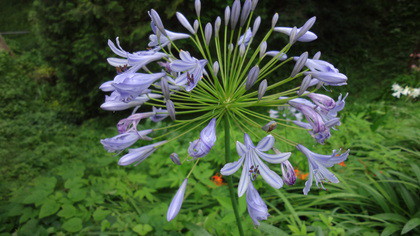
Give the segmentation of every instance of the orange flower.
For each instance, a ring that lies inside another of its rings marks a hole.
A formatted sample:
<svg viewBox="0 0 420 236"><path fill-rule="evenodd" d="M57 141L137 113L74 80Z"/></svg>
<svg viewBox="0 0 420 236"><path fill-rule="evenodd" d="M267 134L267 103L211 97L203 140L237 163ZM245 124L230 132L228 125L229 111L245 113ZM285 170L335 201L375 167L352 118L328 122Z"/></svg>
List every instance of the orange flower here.
<svg viewBox="0 0 420 236"><path fill-rule="evenodd" d="M308 177L309 173L302 173L300 170L296 169L294 170L297 177L298 178L302 180L304 180Z"/></svg>
<svg viewBox="0 0 420 236"><path fill-rule="evenodd" d="M338 163L338 165L345 167L347 165L343 162L345 161Z"/></svg>
<svg viewBox="0 0 420 236"><path fill-rule="evenodd" d="M222 176L220 173L216 173L215 175L211 177L211 181L218 186L226 185Z"/></svg>

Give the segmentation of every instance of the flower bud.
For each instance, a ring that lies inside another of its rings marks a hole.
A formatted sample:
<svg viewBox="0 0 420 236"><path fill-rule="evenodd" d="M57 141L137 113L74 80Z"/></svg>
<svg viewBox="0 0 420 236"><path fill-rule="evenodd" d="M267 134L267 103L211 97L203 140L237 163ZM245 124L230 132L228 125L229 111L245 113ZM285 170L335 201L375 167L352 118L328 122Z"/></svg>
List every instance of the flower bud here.
<svg viewBox="0 0 420 236"><path fill-rule="evenodd" d="M199 23L198 20L195 20L193 24L194 32L197 33L199 27Z"/></svg>
<svg viewBox="0 0 420 236"><path fill-rule="evenodd" d="M240 0L235 0L235 1L232 6L231 16L230 17L231 29L234 30L236 26L240 15L241 7Z"/></svg>
<svg viewBox="0 0 420 236"><path fill-rule="evenodd" d="M288 185L294 185L296 181L296 174L294 171L294 169L290 162L288 160L282 163L281 164L282 174L282 178L284 182Z"/></svg>
<svg viewBox="0 0 420 236"><path fill-rule="evenodd" d="M163 24L159 15L154 9L151 9L149 13L150 16L153 22L161 33L166 36L167 36L166 32L164 28ZM156 34L157 36L157 31Z"/></svg>
<svg viewBox="0 0 420 236"><path fill-rule="evenodd" d="M261 43L260 48L259 56L261 59L264 55L266 51L267 47L267 42L265 41Z"/></svg>
<svg viewBox="0 0 420 236"><path fill-rule="evenodd" d="M289 43L292 44L294 44L296 42L297 36L296 38L297 32L297 28L295 27L294 26L290 33L289 39Z"/></svg>
<svg viewBox="0 0 420 236"><path fill-rule="evenodd" d="M245 51L246 49L244 44L240 44L239 51L239 55L242 57L245 53Z"/></svg>
<svg viewBox="0 0 420 236"><path fill-rule="evenodd" d="M219 33L221 24L221 18L218 16L216 19L214 26L215 37L219 37Z"/></svg>
<svg viewBox="0 0 420 236"><path fill-rule="evenodd" d="M212 28L213 30L211 23L207 23L205 27L205 33L206 45L208 46L210 42L212 34Z"/></svg>
<svg viewBox="0 0 420 236"><path fill-rule="evenodd" d="M315 16L311 18L299 29L298 33L297 31L296 39L300 39L303 35L305 35L314 24L316 20L316 17Z"/></svg>
<svg viewBox="0 0 420 236"><path fill-rule="evenodd" d="M321 52L319 51L313 56L313 60L319 60L321 56Z"/></svg>
<svg viewBox="0 0 420 236"><path fill-rule="evenodd" d="M297 60L295 65L290 76L291 77L295 77L302 69L305 65L306 61L308 57L308 52L305 52L301 54L301 55Z"/></svg>
<svg viewBox="0 0 420 236"><path fill-rule="evenodd" d="M201 1L199 0L195 0L195 8L197 16L200 17L201 7Z"/></svg>
<svg viewBox="0 0 420 236"><path fill-rule="evenodd" d="M229 22L230 18L230 12L231 14L230 8L228 5L225 10L225 15L224 13L225 21L225 26L227 26Z"/></svg>
<svg viewBox="0 0 420 236"><path fill-rule="evenodd" d="M175 114L175 108L173 102L171 100L167 100L166 102L166 106L168 113L172 120L175 120L176 119Z"/></svg>
<svg viewBox="0 0 420 236"><path fill-rule="evenodd" d="M275 13L272 18L272 23L271 27L274 28L277 23L277 22L279 18L279 17L278 13Z"/></svg>
<svg viewBox="0 0 420 236"><path fill-rule="evenodd" d="M277 126L277 122L273 121L268 122L266 125L265 124L262 128L262 130L266 131L267 133L273 131Z"/></svg>
<svg viewBox="0 0 420 236"><path fill-rule="evenodd" d="M251 0L246 0L243 6L241 15L240 20L240 27L242 27L245 23L251 11L252 4Z"/></svg>
<svg viewBox="0 0 420 236"><path fill-rule="evenodd" d="M217 76L219 69L219 65L218 61L215 61L213 65L213 71L215 76Z"/></svg>
<svg viewBox="0 0 420 236"><path fill-rule="evenodd" d="M170 156L170 158L174 164L178 165L182 165L181 164L179 157L177 153L172 153Z"/></svg>
<svg viewBox="0 0 420 236"><path fill-rule="evenodd" d="M234 48L234 45L232 43L228 45L228 48L229 52L232 52Z"/></svg>
<svg viewBox="0 0 420 236"><path fill-rule="evenodd" d="M258 0L252 0L252 3L251 10L254 11L258 3Z"/></svg>
<svg viewBox="0 0 420 236"><path fill-rule="evenodd" d="M252 35L255 36L260 26L261 21L261 17L259 16L255 19L252 30Z"/></svg>
<svg viewBox="0 0 420 236"><path fill-rule="evenodd" d="M167 221L171 221L172 220L176 217L179 212L183 202L186 188L188 181L187 177L182 183L171 202L167 212Z"/></svg>
<svg viewBox="0 0 420 236"><path fill-rule="evenodd" d="M299 90L298 93L299 96L301 96L308 88L312 79L310 75L307 75L303 80Z"/></svg>
<svg viewBox="0 0 420 236"><path fill-rule="evenodd" d="M170 95L169 86L167 81L166 78L163 77L160 82L161 86L161 89L165 99L168 100L170 99Z"/></svg>
<svg viewBox="0 0 420 236"><path fill-rule="evenodd" d="M258 93L258 100L261 100L265 93L267 89L267 86L268 84L266 79L265 79L260 83Z"/></svg>
<svg viewBox="0 0 420 236"><path fill-rule="evenodd" d="M191 33L194 34L196 33L191 25L183 14L179 12L176 13L177 18L182 25Z"/></svg>
<svg viewBox="0 0 420 236"><path fill-rule="evenodd" d="M255 83L259 75L259 72L260 70L257 64L256 66L252 67L249 72L246 82L246 90L249 90Z"/></svg>

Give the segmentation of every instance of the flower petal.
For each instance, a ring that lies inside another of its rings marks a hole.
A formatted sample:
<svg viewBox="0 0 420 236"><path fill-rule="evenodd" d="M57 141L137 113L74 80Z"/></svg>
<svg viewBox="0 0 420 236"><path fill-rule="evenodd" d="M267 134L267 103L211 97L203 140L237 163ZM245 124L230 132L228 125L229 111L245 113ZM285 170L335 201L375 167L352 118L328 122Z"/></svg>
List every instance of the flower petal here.
<svg viewBox="0 0 420 236"><path fill-rule="evenodd" d="M238 161L230 163L225 164L223 168L220 171L221 174L227 176L234 174L241 166L244 160L244 157L241 157Z"/></svg>
<svg viewBox="0 0 420 236"><path fill-rule="evenodd" d="M171 221L172 220L176 217L179 212L182 205L186 188L188 181L187 177L183 182L172 200L167 212L167 221Z"/></svg>
<svg viewBox="0 0 420 236"><path fill-rule="evenodd" d="M261 140L256 147L256 149L262 151L266 151L270 150L273 146L275 141L275 139L272 135L268 135Z"/></svg>
<svg viewBox="0 0 420 236"><path fill-rule="evenodd" d="M263 163L260 159L255 152L251 152L254 156L252 157L255 162L258 166L258 168L259 172L262 177L268 184L274 188L278 189L282 187L283 186L283 182L280 176L273 171L268 168L268 166Z"/></svg>
<svg viewBox="0 0 420 236"><path fill-rule="evenodd" d="M249 153L245 154L245 162L243 166L242 172L238 186L238 196L241 197L246 191L250 182L249 171L250 167L249 166Z"/></svg>
<svg viewBox="0 0 420 236"><path fill-rule="evenodd" d="M277 164L281 163L287 160L288 160L291 155L291 152L282 153L274 154L267 154L259 150L255 149L255 151L259 157L260 157L264 160L270 163Z"/></svg>

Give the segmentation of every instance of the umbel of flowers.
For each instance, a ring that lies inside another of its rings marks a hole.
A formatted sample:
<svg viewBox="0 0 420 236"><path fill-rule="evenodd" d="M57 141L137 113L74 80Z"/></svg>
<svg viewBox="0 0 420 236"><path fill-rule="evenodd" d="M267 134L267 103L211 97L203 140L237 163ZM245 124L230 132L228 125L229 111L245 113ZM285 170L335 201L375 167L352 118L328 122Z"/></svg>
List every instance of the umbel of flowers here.
<svg viewBox="0 0 420 236"><path fill-rule="evenodd" d="M118 163L122 166L141 163L163 145L170 145L175 140L190 132L196 133L198 138L191 141L187 148L189 156L180 158L175 152L169 156L176 165L205 161L216 143L220 128L224 128L225 165L221 168L220 173L229 177L242 168L237 189L238 197L246 195L248 211L255 225L269 216L267 207L252 183L261 179L274 188L282 188L283 184L293 185L296 178L290 159L291 152L281 152L275 148L275 140L294 146L308 158L309 177L302 192L308 194L314 180L318 187L323 187L323 181L338 183L338 179L327 168L347 159L349 152L333 151L331 155L323 155L312 152L296 140L289 140L276 131L291 128L305 129L320 145L331 136L331 130L340 125L340 120L336 115L344 108L346 96L340 96L337 100L317 92L322 87L347 85L347 77L328 62L321 60L319 52L311 57L305 52L298 56L287 56L288 51L295 43L302 42L306 43L318 39L314 32L309 31L317 19L313 16L302 27L277 27L278 13L274 15L266 32L259 29L261 18L253 16L258 0L234 1L232 6L226 7L223 17L218 17L212 22L202 22L200 17L202 5L200 1L195 0L196 17L189 19L180 12L175 13L179 22L186 30L186 34L167 30L158 13L153 8L149 12L152 32L146 50L127 52L122 48L118 39L107 43L117 57L108 58L108 63L117 68L117 73L113 80L103 83L99 88L108 94L100 108L111 111L134 109L131 115L117 123L119 135L101 140L104 148L111 152L123 153ZM286 120L272 117L253 111L254 107L273 107L290 106L302 113L306 121L294 121L295 126L288 125ZM170 203L167 213L167 221L173 220L180 211L193 166ZM243 131L245 140L236 141L237 161L230 159L230 127ZM162 128L142 130L140 122L146 119L159 122L169 117L174 123ZM295 66L287 78L270 77L271 73L288 63ZM271 35L279 33L287 36L287 43L281 48L278 41L270 45L268 41ZM280 86L295 80L300 86L279 92ZM236 199L232 194L232 204L237 218L239 230L242 235ZM281 165L282 176L272 171L267 163ZM151 142L146 146L131 148L139 139ZM178 48L177 40L188 40L189 48ZM147 105L149 112L137 112L139 107ZM228 177L229 189L233 189L232 178ZM263 39L259 41L255 37L260 31ZM154 135L158 131L164 131L164 135ZM260 140L256 145L254 140Z"/></svg>

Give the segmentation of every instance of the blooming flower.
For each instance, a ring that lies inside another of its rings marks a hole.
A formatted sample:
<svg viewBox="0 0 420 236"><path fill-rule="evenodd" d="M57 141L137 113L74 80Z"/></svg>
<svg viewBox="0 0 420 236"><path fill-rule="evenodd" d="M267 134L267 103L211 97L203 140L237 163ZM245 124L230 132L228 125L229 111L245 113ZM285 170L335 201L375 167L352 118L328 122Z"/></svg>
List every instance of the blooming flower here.
<svg viewBox="0 0 420 236"><path fill-rule="evenodd" d="M333 183L338 183L339 181L334 174L333 174L325 167L331 167L335 164L341 163L347 159L349 154L349 150L339 155L339 151L333 151L332 155L323 155L312 152L301 144L300 144L295 147L300 151L307 157L309 165L309 179L306 181L304 190L303 191L304 194L307 195L312 185L313 179L315 179L316 184L319 188L319 183L321 186L321 188L325 189L321 181L329 181Z"/></svg>
<svg viewBox="0 0 420 236"><path fill-rule="evenodd" d="M189 20L180 12L176 13L178 21L190 34L172 32L165 28L165 23L154 8L148 12L151 19L150 49L143 51L127 52L121 47L118 36L114 42L108 39L108 46L116 56L107 58L108 63L117 69L113 79L103 83L99 88L107 94L101 108L105 110L118 111L134 108L132 114L117 123L118 132L116 136L100 140L106 151L122 153L118 165L140 164L163 145L173 145L177 152L163 154L172 160L174 169L180 165L190 169L168 208L167 221L173 220L179 212L183 201L188 180L199 162L212 161L216 158L205 158L216 144L217 134L225 134L226 163L220 171L224 175L232 175L242 167L238 188L238 196L246 195L248 211L255 225L260 225L259 221L267 219L268 209L253 185L259 175L272 187L279 189L285 184L293 185L300 176L295 174L290 158L291 153L282 153L274 148L275 138L288 145L295 146L308 157L310 173L304 192L308 192L314 178L317 184L324 180L337 181L326 168L339 160L347 158L348 152L329 158L311 152L282 134L285 128L294 128L288 124L291 119L297 125L308 130L318 143L322 143L331 136L330 130L341 124L337 113L344 108L346 96L341 95L336 101L327 95L314 92L323 86L341 86L347 84L348 78L330 63L320 59L321 53L316 53L311 59L306 51L298 57L287 57L296 41L307 42L315 40L318 36L309 31L317 19L313 16L300 28L276 27L279 16L276 12L271 19L271 28L266 29L265 36L256 36L265 29L261 28L263 18L254 15L258 0L237 0L225 9L222 28L222 16L203 24L201 0L194 0L196 19ZM236 148L240 158L230 163L230 127L244 132L244 143L236 142ZM294 60L296 61L290 75L285 78L272 78L271 73ZM201 133L196 140L190 140L188 148L175 146L173 142L191 132ZM280 47L278 42L270 46L270 36L273 30L289 35L289 41ZM173 124L157 125L152 129L141 130L144 118L158 123L168 117L174 120ZM270 109L270 114L258 113L258 107L285 109L293 115L280 117L278 111ZM281 165L282 177L270 169L265 162ZM211 179L217 184L224 185L221 175L216 175ZM189 156L183 157L181 162L178 149L187 149ZM293 88L289 83L285 91L278 90L291 80L298 86ZM256 146L246 131L261 139ZM132 149L139 139L150 143ZM417 95L407 87L399 93ZM252 37L263 38L263 42L255 42ZM186 40L182 49L177 40ZM219 132L221 122L226 132ZM232 184L229 183L230 193L234 193ZM275 154L268 154L269 150L274 150ZM309 69L301 73L305 66ZM271 135L265 136L264 131ZM223 161L217 160L218 165Z"/></svg>
<svg viewBox="0 0 420 236"><path fill-rule="evenodd" d="M273 136L269 135L264 138L255 147L248 134L244 133L244 144L238 141L236 143L237 151L240 157L238 161L226 164L221 170L221 175L231 175L234 173L243 165L242 172L238 188L238 197L242 196L246 191L251 180L255 179L255 178L259 173L265 181L272 187L277 189L283 187L283 182L281 178L265 164L260 160L262 159L270 163L276 164L284 162L290 157L291 153L266 154L264 152L269 150L273 147L275 140Z"/></svg>
<svg viewBox="0 0 420 236"><path fill-rule="evenodd" d="M199 60L193 57L191 57L190 53L182 50L179 54L181 60L177 60L173 61L170 65L171 70L178 72L184 72L175 79L175 83L178 85L185 86L186 91L190 91L196 87L198 82L201 80L204 72L204 67L207 63L207 60Z"/></svg>

